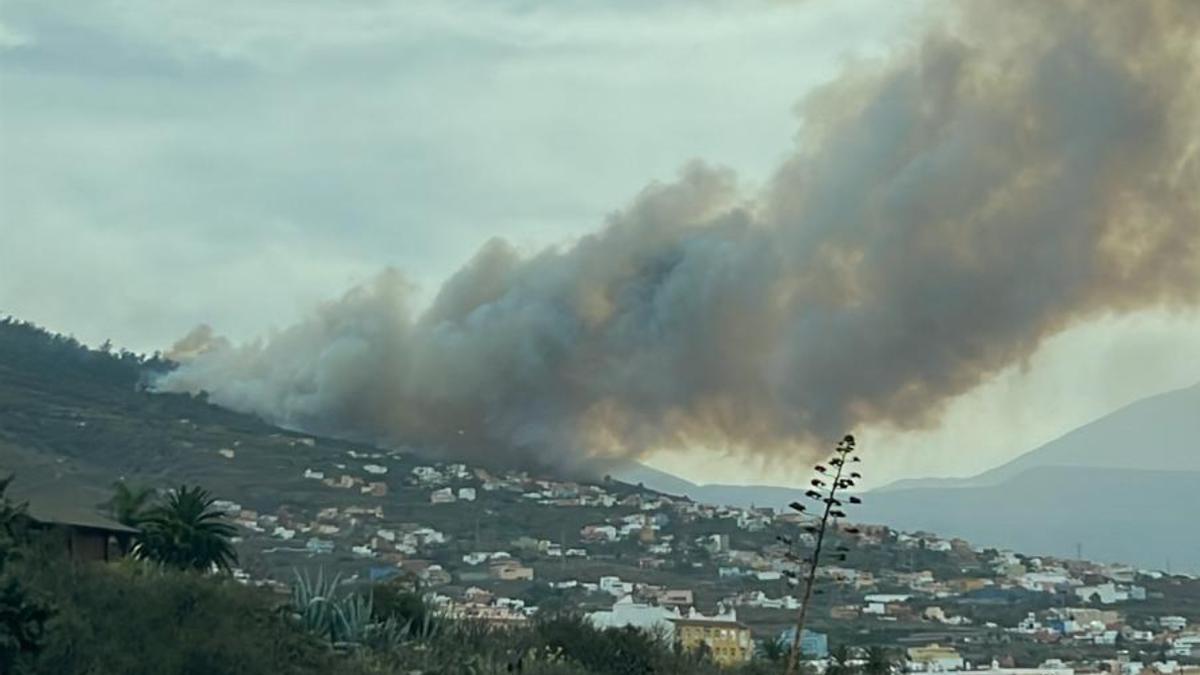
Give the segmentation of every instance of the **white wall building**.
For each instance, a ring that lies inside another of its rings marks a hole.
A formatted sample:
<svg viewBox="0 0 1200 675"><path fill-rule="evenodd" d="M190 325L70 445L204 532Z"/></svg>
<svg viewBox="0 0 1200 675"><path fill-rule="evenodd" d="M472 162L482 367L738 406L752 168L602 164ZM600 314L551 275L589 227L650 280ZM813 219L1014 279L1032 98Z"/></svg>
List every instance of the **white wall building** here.
<svg viewBox="0 0 1200 675"><path fill-rule="evenodd" d="M636 603L628 595L614 603L611 610L604 610L591 613L587 617L597 628L622 627L630 626L670 637L674 636L674 625L671 620L682 618L676 609Z"/></svg>

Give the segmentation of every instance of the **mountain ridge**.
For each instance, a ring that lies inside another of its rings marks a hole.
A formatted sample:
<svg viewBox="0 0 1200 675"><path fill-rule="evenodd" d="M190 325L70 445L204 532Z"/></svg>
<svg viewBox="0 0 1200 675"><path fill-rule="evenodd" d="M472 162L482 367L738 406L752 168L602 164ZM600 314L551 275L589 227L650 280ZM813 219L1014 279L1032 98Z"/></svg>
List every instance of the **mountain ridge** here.
<svg viewBox="0 0 1200 675"><path fill-rule="evenodd" d="M1107 559L1158 567L1168 560L1200 572L1200 546L1182 534L1196 528L1192 514L1200 512L1200 383L1139 399L1072 430L1001 465L967 478L905 479L863 494L864 506L851 517L904 530L924 530L964 537L974 542L1051 554L1065 554L1077 544ZM802 496L804 490L772 486L700 485L640 465L616 474L621 478L710 503L783 507ZM1127 512L1140 514L1133 522L1126 517Z"/></svg>

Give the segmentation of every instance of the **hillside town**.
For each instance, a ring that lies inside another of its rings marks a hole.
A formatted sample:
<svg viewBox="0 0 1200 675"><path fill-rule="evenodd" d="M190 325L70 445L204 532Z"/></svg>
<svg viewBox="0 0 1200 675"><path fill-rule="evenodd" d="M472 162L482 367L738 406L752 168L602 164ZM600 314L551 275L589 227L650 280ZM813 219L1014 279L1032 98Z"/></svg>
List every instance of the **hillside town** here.
<svg viewBox="0 0 1200 675"><path fill-rule="evenodd" d="M527 623L540 610L570 608L581 611L598 627L631 626L664 635L689 648L703 645L720 664L746 661L767 642L792 639L794 617L801 604L782 535L804 548L815 544L800 513L704 504L607 479L593 483L551 479L519 471L492 471L459 463L424 463L404 452L347 450L305 468L294 477L311 497L303 503L217 503L238 528L245 565L235 573L247 583L283 585L292 569L330 568L346 572L347 582L397 583L420 589L441 614L499 626ZM804 657L823 664L833 646L885 639L903 649L905 669L914 672L985 670L998 673L1065 675L1075 672L1180 673L1200 665L1200 582L1192 577L1113 564L1025 555L922 532L900 532L881 526L837 523L832 533L846 554L817 570L821 594L814 602L815 616L802 638ZM217 452L224 461L238 461L232 447ZM314 439L298 438L288 442L316 448Z"/></svg>

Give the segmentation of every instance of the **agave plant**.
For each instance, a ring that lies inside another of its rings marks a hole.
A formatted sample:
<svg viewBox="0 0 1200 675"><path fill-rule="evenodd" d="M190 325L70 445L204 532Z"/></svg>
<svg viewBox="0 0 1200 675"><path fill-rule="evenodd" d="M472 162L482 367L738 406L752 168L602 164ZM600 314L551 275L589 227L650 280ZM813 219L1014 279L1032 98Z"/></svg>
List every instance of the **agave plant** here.
<svg viewBox="0 0 1200 675"><path fill-rule="evenodd" d="M327 578L322 567L314 577L294 571L295 581L292 586L291 601L298 618L307 629L328 639L333 642L335 638L334 628L337 598L335 594L341 579L339 574Z"/></svg>
<svg viewBox="0 0 1200 675"><path fill-rule="evenodd" d="M339 602L333 603L333 623L332 630L333 640L336 645L354 646L365 643L372 633L375 623L372 619L372 599L356 593L346 594Z"/></svg>
<svg viewBox="0 0 1200 675"><path fill-rule="evenodd" d="M373 597L354 593L343 593L339 591L342 581L340 573L327 578L322 567L314 576L294 570L295 581L292 587L291 602L297 617L307 629L328 639L331 644L340 647L351 647L369 643L399 644L401 629L394 620L375 621L373 617Z"/></svg>

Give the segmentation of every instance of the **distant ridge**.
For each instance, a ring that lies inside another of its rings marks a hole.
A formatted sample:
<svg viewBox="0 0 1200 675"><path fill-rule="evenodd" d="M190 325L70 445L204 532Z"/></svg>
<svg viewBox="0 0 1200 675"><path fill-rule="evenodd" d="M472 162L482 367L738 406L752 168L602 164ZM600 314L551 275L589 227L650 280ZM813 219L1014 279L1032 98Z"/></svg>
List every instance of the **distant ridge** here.
<svg viewBox="0 0 1200 675"><path fill-rule="evenodd" d="M925 530L968 539L974 543L1054 555L1071 555L1078 544L1089 558L1132 563L1157 569L1167 566L1200 573L1200 444L1200 383L1192 386L1144 398L1097 419L989 471L963 479L916 479L899 481L868 493L855 518L909 530ZM654 489L712 503L784 507L804 490L761 486L701 485L637 464L613 475L629 482L641 482Z"/></svg>
<svg viewBox="0 0 1200 675"><path fill-rule="evenodd" d="M875 492L926 487L971 487L995 485L1036 467L1056 466L1174 471L1200 471L1200 382L1192 386L1143 398L1071 431L1000 466L968 478L942 478L904 479L879 488Z"/></svg>

